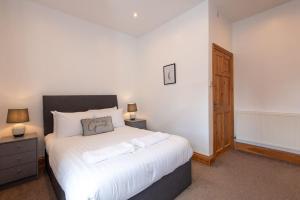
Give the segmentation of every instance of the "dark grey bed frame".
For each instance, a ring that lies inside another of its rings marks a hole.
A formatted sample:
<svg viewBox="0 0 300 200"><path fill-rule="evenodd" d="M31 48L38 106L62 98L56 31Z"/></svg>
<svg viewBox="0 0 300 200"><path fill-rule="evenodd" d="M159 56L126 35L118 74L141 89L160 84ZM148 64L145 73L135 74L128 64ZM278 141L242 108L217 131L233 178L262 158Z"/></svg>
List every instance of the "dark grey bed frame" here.
<svg viewBox="0 0 300 200"><path fill-rule="evenodd" d="M50 111L71 112L86 111L90 109L100 109L113 107L118 106L117 97L116 95L73 95L71 96L43 96L43 108L44 130L44 134L46 135L53 132L53 117ZM160 179L160 180L154 183L145 190L130 198L130 200L172 200L177 196L191 184L191 159L189 161L176 169L176 170ZM65 194L63 190L57 181L50 166L47 152L45 150L46 169L48 173L53 187L57 197L60 200L65 200Z"/></svg>

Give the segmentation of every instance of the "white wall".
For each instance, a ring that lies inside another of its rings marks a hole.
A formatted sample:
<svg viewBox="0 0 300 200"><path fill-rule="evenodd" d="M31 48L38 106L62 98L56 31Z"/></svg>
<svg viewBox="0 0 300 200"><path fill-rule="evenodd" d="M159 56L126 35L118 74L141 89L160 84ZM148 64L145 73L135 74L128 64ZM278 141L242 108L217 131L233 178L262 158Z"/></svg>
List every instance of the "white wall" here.
<svg viewBox="0 0 300 200"><path fill-rule="evenodd" d="M232 23L222 14L221 10L217 8L215 4L215 0L210 0L209 3L209 21L210 39L211 43L214 43L224 48L229 51L233 50L232 49Z"/></svg>
<svg viewBox="0 0 300 200"><path fill-rule="evenodd" d="M233 49L235 56L235 86L236 128L235 133L238 139L256 143L294 150L300 150L300 134L299 120L296 118L289 118L290 113L300 114L300 80L299 76L300 72L300 58L299 54L300 38L300 0L294 0L275 8L233 24Z"/></svg>
<svg viewBox="0 0 300 200"><path fill-rule="evenodd" d="M209 85L209 51L208 47L209 43L209 30L208 1L205 1L198 6L149 33L138 39L138 56L139 60L138 69L139 76L136 85L139 86L137 102L139 109L139 115L147 119L148 127L153 130L158 130L180 135L189 139L195 151L206 155L210 155L209 144L209 95L208 91ZM163 81L163 66L175 62L177 66L177 84L164 86Z"/></svg>
<svg viewBox="0 0 300 200"><path fill-rule="evenodd" d="M120 106L125 108L125 104L133 99L136 61L136 39L121 33L114 32L110 30L62 13L27 1L11 0L0 0L0 7L0 114L0 128L2 136L10 133L10 125L5 124L7 108L29 107L31 121L28 124L29 131L37 131L42 138L42 95L91 94L118 94ZM40 145L40 153L43 153L42 147L44 146Z"/></svg>

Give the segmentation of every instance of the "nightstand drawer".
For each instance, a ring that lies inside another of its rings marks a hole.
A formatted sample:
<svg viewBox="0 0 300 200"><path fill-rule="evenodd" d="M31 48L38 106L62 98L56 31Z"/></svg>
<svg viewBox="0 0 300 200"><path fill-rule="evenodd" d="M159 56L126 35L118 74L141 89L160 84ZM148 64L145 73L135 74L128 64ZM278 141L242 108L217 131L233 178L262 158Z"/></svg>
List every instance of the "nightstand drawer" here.
<svg viewBox="0 0 300 200"><path fill-rule="evenodd" d="M27 164L16 167L10 168L11 169L0 170L0 185L7 183L24 178L37 175L37 169L36 162L32 162L32 163Z"/></svg>
<svg viewBox="0 0 300 200"><path fill-rule="evenodd" d="M14 142L0 144L0 156L6 156L8 155L21 153L31 151L35 151L36 147L36 140L34 139L29 139L31 140L27 140Z"/></svg>
<svg viewBox="0 0 300 200"><path fill-rule="evenodd" d="M138 122L131 127L133 127L141 129L146 129L146 124L143 122Z"/></svg>
<svg viewBox="0 0 300 200"><path fill-rule="evenodd" d="M18 154L14 154L7 156L0 156L0 170L5 169L12 167L18 166L22 164L27 163L36 162L37 158L37 152L35 151L30 151L32 152L27 152Z"/></svg>
<svg viewBox="0 0 300 200"><path fill-rule="evenodd" d="M146 120L141 119L138 119L134 120L125 120L125 125L136 128L142 129L146 129Z"/></svg>

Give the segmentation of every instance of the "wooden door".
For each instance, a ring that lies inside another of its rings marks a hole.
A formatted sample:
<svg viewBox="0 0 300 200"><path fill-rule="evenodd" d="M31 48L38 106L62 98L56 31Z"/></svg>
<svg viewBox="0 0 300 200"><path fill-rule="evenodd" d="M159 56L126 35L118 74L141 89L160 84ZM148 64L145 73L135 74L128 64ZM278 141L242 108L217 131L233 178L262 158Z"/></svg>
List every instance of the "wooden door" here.
<svg viewBox="0 0 300 200"><path fill-rule="evenodd" d="M234 119L233 98L233 54L230 52L215 44L213 44L213 121L214 143L214 155L216 156L230 148L233 147L233 123Z"/></svg>

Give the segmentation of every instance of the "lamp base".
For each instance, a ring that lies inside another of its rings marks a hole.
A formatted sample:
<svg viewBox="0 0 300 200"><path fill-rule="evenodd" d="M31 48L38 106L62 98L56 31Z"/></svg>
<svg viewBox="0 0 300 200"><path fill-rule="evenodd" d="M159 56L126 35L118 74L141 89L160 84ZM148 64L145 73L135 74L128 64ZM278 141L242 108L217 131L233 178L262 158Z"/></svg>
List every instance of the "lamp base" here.
<svg viewBox="0 0 300 200"><path fill-rule="evenodd" d="M23 125L17 125L13 127L12 132L13 136L16 137L20 137L24 136L25 132L25 126Z"/></svg>
<svg viewBox="0 0 300 200"><path fill-rule="evenodd" d="M26 134L21 134L17 135L12 135L17 138L18 137L22 137Z"/></svg>
<svg viewBox="0 0 300 200"><path fill-rule="evenodd" d="M131 112L133 113L130 113L130 120L134 121L136 119L136 115L135 112Z"/></svg>

